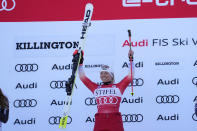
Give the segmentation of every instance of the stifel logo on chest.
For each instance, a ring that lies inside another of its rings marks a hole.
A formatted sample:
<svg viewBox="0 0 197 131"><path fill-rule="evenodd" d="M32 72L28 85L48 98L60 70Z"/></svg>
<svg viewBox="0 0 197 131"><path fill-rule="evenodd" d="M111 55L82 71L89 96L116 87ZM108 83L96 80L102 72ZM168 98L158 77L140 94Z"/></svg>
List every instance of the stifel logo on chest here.
<svg viewBox="0 0 197 131"><path fill-rule="evenodd" d="M119 102L118 97L121 97L121 94L119 88L116 88L111 87L107 88L99 88L94 91L94 95L95 95L97 101L97 105L101 105L112 104L117 104Z"/></svg>

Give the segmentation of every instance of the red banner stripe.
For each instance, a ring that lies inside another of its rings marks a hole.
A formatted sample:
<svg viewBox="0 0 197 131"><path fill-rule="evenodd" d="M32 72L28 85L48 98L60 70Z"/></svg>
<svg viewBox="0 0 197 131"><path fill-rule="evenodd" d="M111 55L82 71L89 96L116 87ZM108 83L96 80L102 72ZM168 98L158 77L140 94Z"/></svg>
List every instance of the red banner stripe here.
<svg viewBox="0 0 197 131"><path fill-rule="evenodd" d="M181 0L157 0L162 4L169 3L164 6L160 6L156 4L156 0L152 0L152 2L143 2L143 0L138 0L142 2L134 2L126 0L124 1L129 5L126 5L131 7L124 7L123 4L124 0L77 0L56 0L58 1L52 0L6 0L6 7L4 2L2 5L3 0L0 0L0 22L14 22L37 21L77 21L83 19L84 11L86 3L90 2L93 3L94 7L93 20L109 20L128 19L132 19L167 18L186 18L197 17L197 12L196 14L197 8L197 0L185 0L184 2ZM15 8L9 12L5 10L13 7L13 1L15 1ZM137 3L141 6L135 7L131 6ZM172 5L171 1L174 1L174 4Z"/></svg>

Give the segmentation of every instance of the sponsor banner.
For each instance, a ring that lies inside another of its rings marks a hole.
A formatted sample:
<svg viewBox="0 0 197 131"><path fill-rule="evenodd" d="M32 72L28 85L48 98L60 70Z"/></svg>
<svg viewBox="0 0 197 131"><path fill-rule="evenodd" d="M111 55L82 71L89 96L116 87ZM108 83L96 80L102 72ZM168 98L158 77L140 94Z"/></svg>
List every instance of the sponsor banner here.
<svg viewBox="0 0 197 131"><path fill-rule="evenodd" d="M22 0L0 0L0 21L5 22L40 21L71 21L82 20L85 6L88 2L92 2L94 6L93 20L106 20L129 19L135 19L158 18L180 18L193 17L197 17L196 11L197 9L197 1L195 0L136 0L111 0L105 1L107 0L91 1L86 0L70 1L61 0L55 1L51 1L41 0L43 1L35 0L28 0L30 1Z"/></svg>
<svg viewBox="0 0 197 131"><path fill-rule="evenodd" d="M18 57L42 57L61 56L67 56L67 54L69 54L71 55L74 50L77 49L79 42L79 38L78 40L76 36L66 36L62 37L56 36L33 36L29 37L25 36L16 37L14 44L15 56Z"/></svg>
<svg viewBox="0 0 197 131"><path fill-rule="evenodd" d="M101 64L106 64L113 68L116 83L120 82L129 72L129 66L128 55L129 47L127 30L132 28L132 48L134 51L134 76L133 80L134 96L131 95L131 83L122 96L120 107L125 131L136 130L144 131L146 129L156 131L165 131L167 126L169 130L185 130L196 131L196 117L194 110L194 105L196 100L197 80L196 69L197 65L196 52L196 26L197 18L189 19L183 19L158 19L128 20L94 21L88 35L84 51L84 70L87 76L95 83L101 84L99 73ZM8 130L33 131L37 130L58 131L58 127L59 119L67 102L66 99L65 84L71 74L72 64L72 54L75 49L73 45L77 45L80 34L78 27L81 27L80 22L35 22L12 23L0 23L0 27L4 30L1 33L1 46L0 59L1 57L0 72L2 73L1 82L2 89L8 97L10 102L10 117L8 123L3 124L3 130ZM89 131L93 131L94 121L94 115L97 110L96 102L94 96L77 77L69 117L67 130L72 131L80 130ZM111 101L105 101L101 104L107 104L116 102L116 98ZM140 8L151 3L142 1ZM107 93L114 93L114 90L106 90ZM126 8L138 8L140 7L123 7ZM165 3L166 0L158 1ZM97 94L102 95L99 90ZM158 8L167 8L164 6ZM16 0L16 7L18 5Z"/></svg>
<svg viewBox="0 0 197 131"><path fill-rule="evenodd" d="M138 96L140 97L130 98L123 97L120 104L142 104L143 102L143 97L142 97ZM84 102L86 106L96 106L97 105L97 101L96 101L95 97L87 97L86 99L85 97L85 102Z"/></svg>
<svg viewBox="0 0 197 131"><path fill-rule="evenodd" d="M188 37L184 38L176 38L178 37L173 38L167 37L169 38L153 38L138 40L132 40L131 43L131 47L135 48L136 47L140 48L145 47L150 47L148 46L157 47L182 47L193 46L197 45L197 41L196 37L186 38ZM127 40L126 40L122 43L122 47L129 47L130 45L129 41Z"/></svg>
<svg viewBox="0 0 197 131"><path fill-rule="evenodd" d="M36 82L25 83L23 82L18 82L15 87L16 90L26 90L30 89L28 90L33 89L37 89L38 87L38 83Z"/></svg>
<svg viewBox="0 0 197 131"><path fill-rule="evenodd" d="M64 56L72 57L72 53L77 49L80 41L79 42L79 37L76 36L78 35L72 36L66 35L68 36L36 36L29 37L25 36L16 37L14 45L15 55L17 57L47 57L60 56L60 57ZM104 35L90 35L88 40L86 42L86 46L90 47L87 49L83 49L87 51L86 55L100 55L111 56L112 52L114 48L114 45L112 44L114 40L114 36L110 35L102 36ZM32 68L34 70L33 68L37 68L35 69L38 70L38 66L36 65L28 65L27 69L28 68ZM18 71L21 65L16 65L16 70ZM104 49L109 49L107 48L111 48L111 50L106 50ZM100 46L101 42L103 44ZM102 53L100 52L102 49ZM85 67L89 67L91 66L87 66ZM94 43L94 45L91 44ZM34 67L29 67L32 66Z"/></svg>
<svg viewBox="0 0 197 131"><path fill-rule="evenodd" d="M137 123L135 122L139 123L137 122L143 122L143 118L144 120L143 114L139 114L137 113L135 114L122 114L122 119L123 123ZM85 122L86 123L94 123L95 122L95 118L90 116L88 116Z"/></svg>

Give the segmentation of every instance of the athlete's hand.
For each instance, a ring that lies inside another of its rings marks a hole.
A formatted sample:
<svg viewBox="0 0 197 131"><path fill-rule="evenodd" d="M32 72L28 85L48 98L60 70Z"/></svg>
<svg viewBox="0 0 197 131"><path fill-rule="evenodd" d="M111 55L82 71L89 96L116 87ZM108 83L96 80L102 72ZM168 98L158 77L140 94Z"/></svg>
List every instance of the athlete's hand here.
<svg viewBox="0 0 197 131"><path fill-rule="evenodd" d="M73 54L73 56L79 54L78 50L76 49ZM84 55L84 51L82 49L82 57Z"/></svg>
<svg viewBox="0 0 197 131"><path fill-rule="evenodd" d="M132 50L129 50L128 55L130 61L133 61L133 57L134 53Z"/></svg>
<svg viewBox="0 0 197 131"><path fill-rule="evenodd" d="M74 58L79 59L80 53L79 54L78 50L75 50L73 54ZM83 50L81 51L82 53L80 61L80 64L83 64L84 57L83 59L84 54Z"/></svg>

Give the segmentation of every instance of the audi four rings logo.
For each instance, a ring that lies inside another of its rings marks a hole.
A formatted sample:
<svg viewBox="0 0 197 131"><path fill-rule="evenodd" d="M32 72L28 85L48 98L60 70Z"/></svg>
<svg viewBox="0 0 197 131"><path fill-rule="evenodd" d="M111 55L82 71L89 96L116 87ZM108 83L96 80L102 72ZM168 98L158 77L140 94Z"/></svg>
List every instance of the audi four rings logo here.
<svg viewBox="0 0 197 131"><path fill-rule="evenodd" d="M98 105L112 104L117 104L118 102L118 98L113 96L103 96L95 98L98 100Z"/></svg>
<svg viewBox="0 0 197 131"><path fill-rule="evenodd" d="M53 125L60 124L60 121L61 117L59 116L54 116L50 117L48 121L49 123L49 124ZM72 120L73 119L69 116L68 115L67 124L71 124Z"/></svg>
<svg viewBox="0 0 197 131"><path fill-rule="evenodd" d="M162 103L166 104L167 103L178 103L180 99L178 95L167 95L169 96L166 95L162 96L160 95L156 97L156 102L160 104Z"/></svg>
<svg viewBox="0 0 197 131"><path fill-rule="evenodd" d="M53 90L54 89L58 88L58 89L62 88L66 88L66 81L51 81L50 86Z"/></svg>
<svg viewBox="0 0 197 131"><path fill-rule="evenodd" d="M99 96L96 101L95 97L91 98L89 97L85 99L85 104L89 106L93 105L97 105L97 101L98 99L98 105L111 104L117 104L118 100L118 98L117 97L109 96L101 96L100 98Z"/></svg>
<svg viewBox="0 0 197 131"><path fill-rule="evenodd" d="M196 121L197 121L197 117L195 113L194 113L192 117L193 120Z"/></svg>
<svg viewBox="0 0 197 131"><path fill-rule="evenodd" d="M125 115L127 114L122 114L122 118L123 122L142 122L143 120L143 115L141 114L129 114Z"/></svg>
<svg viewBox="0 0 197 131"><path fill-rule="evenodd" d="M13 106L14 104L14 107L19 108L22 107L20 108L27 107L35 107L37 105L37 101L34 99L22 99L20 100L15 100Z"/></svg>
<svg viewBox="0 0 197 131"><path fill-rule="evenodd" d="M133 81L133 86L143 86L144 82L145 81L141 78L137 78L139 79L134 78Z"/></svg>
<svg viewBox="0 0 197 131"><path fill-rule="evenodd" d="M10 4L9 6L7 0L2 0L0 7L0 11L6 10L4 11L10 11L14 9L16 4L15 0L12 0L12 6ZM8 9L8 7L9 7L9 8ZM11 1L11 0L10 0L10 1Z"/></svg>
<svg viewBox="0 0 197 131"><path fill-rule="evenodd" d="M197 77L195 77L192 79L192 83L197 86Z"/></svg>
<svg viewBox="0 0 197 131"><path fill-rule="evenodd" d="M38 65L36 64L17 64L15 67L15 71L20 72L36 72L38 69Z"/></svg>
<svg viewBox="0 0 197 131"><path fill-rule="evenodd" d="M97 103L95 97L91 98L92 97L89 97L85 99L85 104L89 106L93 105L97 105Z"/></svg>

